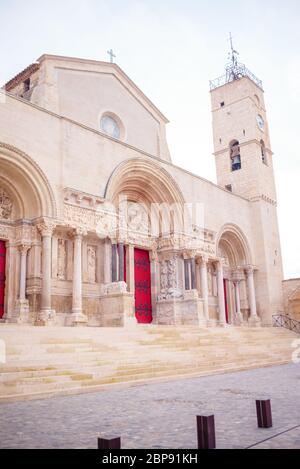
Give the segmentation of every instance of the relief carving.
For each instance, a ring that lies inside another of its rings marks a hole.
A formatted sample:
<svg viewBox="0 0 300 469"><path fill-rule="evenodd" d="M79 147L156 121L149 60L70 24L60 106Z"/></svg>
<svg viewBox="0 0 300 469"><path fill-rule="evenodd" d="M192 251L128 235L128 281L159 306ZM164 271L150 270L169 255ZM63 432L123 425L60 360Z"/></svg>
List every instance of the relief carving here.
<svg viewBox="0 0 300 469"><path fill-rule="evenodd" d="M182 292L180 288L178 288L177 273L177 261L175 257L169 260L165 260L160 263L160 279L161 287L160 294L158 298L160 300L172 299L177 298L182 298Z"/></svg>
<svg viewBox="0 0 300 469"><path fill-rule="evenodd" d="M91 283L96 283L96 248L92 246L88 246L87 251L87 260L88 278L88 282Z"/></svg>
<svg viewBox="0 0 300 469"><path fill-rule="evenodd" d="M66 278L66 264L67 258L66 245L66 241L62 239L58 239L58 271L57 275L60 280L65 280Z"/></svg>
<svg viewBox="0 0 300 469"><path fill-rule="evenodd" d="M127 217L127 226L128 230L136 231L138 232L147 233L149 232L149 228L148 215L146 210L142 205L132 202L128 204Z"/></svg>
<svg viewBox="0 0 300 469"><path fill-rule="evenodd" d="M3 189L0 189L0 219L4 219L6 220L10 219L13 205L11 200L7 194Z"/></svg>

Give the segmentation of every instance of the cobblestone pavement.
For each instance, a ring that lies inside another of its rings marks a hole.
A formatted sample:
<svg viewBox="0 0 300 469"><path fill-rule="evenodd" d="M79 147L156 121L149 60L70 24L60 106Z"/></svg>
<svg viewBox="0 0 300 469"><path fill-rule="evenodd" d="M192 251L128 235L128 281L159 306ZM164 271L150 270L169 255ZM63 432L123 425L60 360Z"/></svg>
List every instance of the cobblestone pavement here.
<svg viewBox="0 0 300 469"><path fill-rule="evenodd" d="M85 394L0 405L0 448L95 448L98 435L122 435L122 448L196 448L196 415L211 413L215 414L218 448L242 448L247 447L300 424L300 365L289 364L275 367L221 375L196 378L103 391L93 394ZM255 403L256 398L260 399L271 398L274 424L273 429L257 429ZM300 448L300 427L256 446L258 448Z"/></svg>

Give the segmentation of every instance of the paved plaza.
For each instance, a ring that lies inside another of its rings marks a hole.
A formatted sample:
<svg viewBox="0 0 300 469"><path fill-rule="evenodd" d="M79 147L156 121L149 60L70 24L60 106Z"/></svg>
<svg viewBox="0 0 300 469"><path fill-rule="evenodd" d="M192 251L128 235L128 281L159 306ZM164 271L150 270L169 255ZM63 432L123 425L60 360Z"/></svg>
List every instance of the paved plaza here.
<svg viewBox="0 0 300 469"><path fill-rule="evenodd" d="M215 415L218 448L246 448L300 424L300 365L285 365L242 372L144 385L104 391L96 393L6 404L0 405L0 448L95 448L98 435L121 435L123 448L185 448L192 449L196 448L196 415L211 413ZM257 448L300 448L300 427L255 446ZM272 429L258 429L256 421L255 399L271 398L274 424Z"/></svg>

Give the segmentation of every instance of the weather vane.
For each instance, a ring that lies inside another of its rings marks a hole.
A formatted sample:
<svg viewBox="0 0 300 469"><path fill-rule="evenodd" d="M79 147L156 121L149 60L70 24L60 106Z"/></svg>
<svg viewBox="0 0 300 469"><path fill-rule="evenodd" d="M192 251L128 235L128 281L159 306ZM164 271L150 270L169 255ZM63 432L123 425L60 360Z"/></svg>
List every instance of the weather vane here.
<svg viewBox="0 0 300 469"><path fill-rule="evenodd" d="M227 81L227 82L240 78L240 69L238 61L238 58L239 52L234 48L233 43L233 37L230 31L229 36L229 38L231 50L228 55L228 57L230 60L230 64L226 67Z"/></svg>
<svg viewBox="0 0 300 469"><path fill-rule="evenodd" d="M110 62L113 63L114 63L114 58L116 58L116 54L115 56L112 49L111 48L108 52L107 50L107 53L110 57Z"/></svg>

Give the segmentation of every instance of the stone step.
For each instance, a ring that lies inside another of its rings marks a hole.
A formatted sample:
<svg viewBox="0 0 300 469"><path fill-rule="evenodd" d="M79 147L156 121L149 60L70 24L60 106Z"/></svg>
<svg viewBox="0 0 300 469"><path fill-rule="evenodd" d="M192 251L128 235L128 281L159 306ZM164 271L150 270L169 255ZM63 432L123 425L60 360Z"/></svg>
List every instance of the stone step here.
<svg viewBox="0 0 300 469"><path fill-rule="evenodd" d="M291 345L296 336L288 331L278 329L222 328L212 328L143 326L132 329L73 328L37 328L11 326L0 328L0 338L7 342L7 363L0 367L0 402L61 394L84 392L101 389L106 386L165 379L171 379L182 376L193 376L273 365L290 361L293 349Z"/></svg>

